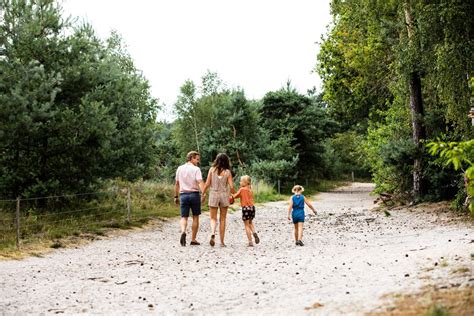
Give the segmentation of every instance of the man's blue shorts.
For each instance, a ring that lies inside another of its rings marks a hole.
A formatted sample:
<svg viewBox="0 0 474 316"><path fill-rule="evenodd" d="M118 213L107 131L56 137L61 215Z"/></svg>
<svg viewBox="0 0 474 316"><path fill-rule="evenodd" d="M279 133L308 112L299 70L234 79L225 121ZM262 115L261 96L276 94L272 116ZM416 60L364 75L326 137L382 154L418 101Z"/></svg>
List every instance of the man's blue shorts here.
<svg viewBox="0 0 474 316"><path fill-rule="evenodd" d="M190 213L190 208L192 211L193 216L197 216L201 214L201 198L199 192L186 192L184 193L180 193L180 209L181 217L189 217Z"/></svg>
<svg viewBox="0 0 474 316"><path fill-rule="evenodd" d="M305 214L304 215L304 210L293 210L292 213L292 220L294 224L298 223L299 222L304 222Z"/></svg>

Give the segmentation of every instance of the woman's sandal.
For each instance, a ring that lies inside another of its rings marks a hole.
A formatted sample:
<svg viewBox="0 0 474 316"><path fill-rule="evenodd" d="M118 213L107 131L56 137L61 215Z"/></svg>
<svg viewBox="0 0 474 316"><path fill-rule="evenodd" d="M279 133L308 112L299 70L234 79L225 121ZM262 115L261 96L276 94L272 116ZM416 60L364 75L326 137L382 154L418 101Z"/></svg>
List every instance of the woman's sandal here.
<svg viewBox="0 0 474 316"><path fill-rule="evenodd" d="M211 235L211 236L210 244L213 248L215 244L215 235Z"/></svg>

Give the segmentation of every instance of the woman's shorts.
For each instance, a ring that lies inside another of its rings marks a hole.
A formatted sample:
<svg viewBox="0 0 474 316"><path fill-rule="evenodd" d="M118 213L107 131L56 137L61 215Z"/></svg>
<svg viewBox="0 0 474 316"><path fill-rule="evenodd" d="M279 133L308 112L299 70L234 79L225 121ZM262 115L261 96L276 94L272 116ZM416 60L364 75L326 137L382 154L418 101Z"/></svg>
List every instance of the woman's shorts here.
<svg viewBox="0 0 474 316"><path fill-rule="evenodd" d="M255 217L255 206L243 206L242 209L242 220L246 221L247 220L253 220Z"/></svg>
<svg viewBox="0 0 474 316"><path fill-rule="evenodd" d="M209 202L209 207L228 207L229 205L229 193L225 192L214 191L210 191Z"/></svg>
<svg viewBox="0 0 474 316"><path fill-rule="evenodd" d="M304 210L293 210L292 213L292 220L294 224L298 223L299 222L304 222L305 214L304 215Z"/></svg>

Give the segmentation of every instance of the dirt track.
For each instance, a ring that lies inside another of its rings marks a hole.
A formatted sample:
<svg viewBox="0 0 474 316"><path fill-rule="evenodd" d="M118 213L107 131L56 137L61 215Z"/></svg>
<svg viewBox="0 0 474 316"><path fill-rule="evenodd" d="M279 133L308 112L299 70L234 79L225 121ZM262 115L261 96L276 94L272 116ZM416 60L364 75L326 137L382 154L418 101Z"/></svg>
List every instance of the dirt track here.
<svg viewBox="0 0 474 316"><path fill-rule="evenodd" d="M319 214L305 223L304 247L296 247L292 239L292 225L286 219L287 202L276 202L258 206L255 224L262 242L252 249L246 246L244 230L239 211L230 215L225 248L209 246L209 218L207 214L201 216L201 230L198 236L201 246L179 247L179 220L173 220L160 227L115 238L107 238L76 249L61 249L43 258L29 258L24 260L0 262L0 314L28 313L162 314L278 314L357 315L372 311L392 302L391 294L416 292L428 285L443 288L474 286L474 226L445 212L417 209L393 210L388 218L383 212L369 211L373 206L373 197L369 196L372 185L356 183L337 192L319 194L314 201Z"/></svg>

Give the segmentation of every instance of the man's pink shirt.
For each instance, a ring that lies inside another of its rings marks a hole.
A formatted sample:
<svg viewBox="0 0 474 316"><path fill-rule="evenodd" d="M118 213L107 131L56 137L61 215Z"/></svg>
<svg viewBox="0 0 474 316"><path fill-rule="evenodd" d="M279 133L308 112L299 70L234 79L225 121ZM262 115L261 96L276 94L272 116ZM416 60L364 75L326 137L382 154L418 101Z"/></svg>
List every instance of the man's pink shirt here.
<svg viewBox="0 0 474 316"><path fill-rule="evenodd" d="M199 190L198 181L202 181L202 174L200 168L194 165L190 162L186 163L186 164L179 166L176 172L176 179L179 183L180 188L180 192L198 192Z"/></svg>

